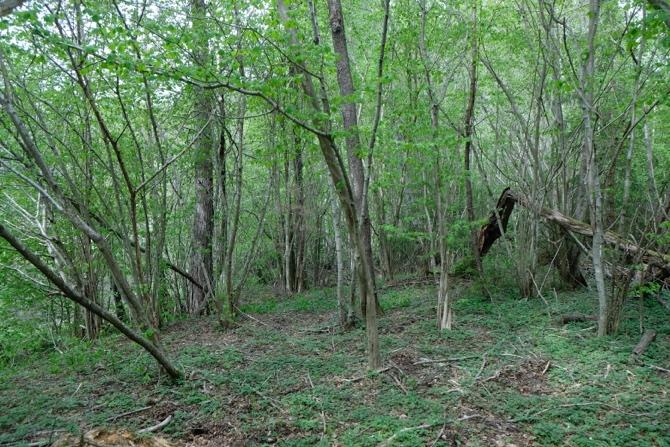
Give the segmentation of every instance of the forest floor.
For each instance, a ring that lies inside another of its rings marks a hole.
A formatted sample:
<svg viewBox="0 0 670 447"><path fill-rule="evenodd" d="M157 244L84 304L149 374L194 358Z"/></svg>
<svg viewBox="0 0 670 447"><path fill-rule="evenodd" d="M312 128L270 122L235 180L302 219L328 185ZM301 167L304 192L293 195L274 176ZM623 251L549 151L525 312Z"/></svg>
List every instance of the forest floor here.
<svg viewBox="0 0 670 447"><path fill-rule="evenodd" d="M64 431L78 432L96 427L120 427L136 430L173 417L161 434L181 446L224 446L267 445L296 446L440 445L523 446L529 445L632 446L670 446L670 373L659 368L670 368L670 321L667 310L654 300L630 300L619 336L595 338L595 322L556 324L558 315L577 312L594 313L596 302L593 292L559 293L540 299L519 300L510 292L495 294L493 302L470 287L464 287L456 304L456 329L450 332L436 331L434 287L385 288L380 299L386 313L379 319L384 371L367 375L363 328L341 333L332 326L336 319L333 290L318 290L285 299L260 294L242 309L248 314L233 331L221 332L212 318L174 322L163 331L164 344L188 378L176 386L160 375L152 360L138 348L117 336L108 336L95 343L72 342L56 351L35 354L0 372L0 445L44 445ZM629 353L640 337L640 314L645 325L659 334L642 358L633 361Z"/></svg>

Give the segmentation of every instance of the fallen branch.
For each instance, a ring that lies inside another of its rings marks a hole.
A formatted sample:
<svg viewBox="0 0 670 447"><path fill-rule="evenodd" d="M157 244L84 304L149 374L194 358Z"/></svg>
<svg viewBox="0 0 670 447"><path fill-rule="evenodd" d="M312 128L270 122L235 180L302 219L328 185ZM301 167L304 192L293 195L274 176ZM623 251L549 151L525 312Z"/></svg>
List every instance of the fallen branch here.
<svg viewBox="0 0 670 447"><path fill-rule="evenodd" d="M670 369L663 368L655 365L649 365L650 368L666 373L670 373Z"/></svg>
<svg viewBox="0 0 670 447"><path fill-rule="evenodd" d="M148 427L140 430L137 432L138 434L149 433L161 430L163 428L169 424L172 420L173 417L174 416L170 415L161 422L153 426Z"/></svg>
<svg viewBox="0 0 670 447"><path fill-rule="evenodd" d="M413 363L413 365L421 365L437 363L443 363L454 362L476 358L482 357L478 355L471 355L469 356L457 357L438 359L429 359L425 358Z"/></svg>
<svg viewBox="0 0 670 447"><path fill-rule="evenodd" d="M656 335L656 331L652 330L645 331L640 340L631 353L636 357L638 357L644 353L647 349L651 342L655 339Z"/></svg>
<svg viewBox="0 0 670 447"><path fill-rule="evenodd" d="M396 384L404 394L408 394L408 390L407 389L396 375L391 372L389 372L388 375L393 379Z"/></svg>
<svg viewBox="0 0 670 447"><path fill-rule="evenodd" d="M257 390L253 390L256 395L257 393L257 395L265 400L267 400L269 404L282 413L286 413L286 410L285 410L277 404L275 403L275 399L266 396L259 391Z"/></svg>
<svg viewBox="0 0 670 447"><path fill-rule="evenodd" d="M349 379L347 379L343 378L342 380L349 383L353 383L359 381L360 381L369 377L369 373L365 375L356 377ZM392 367L391 366L376 370L370 371L370 373L375 373L379 374L387 371L391 369Z"/></svg>

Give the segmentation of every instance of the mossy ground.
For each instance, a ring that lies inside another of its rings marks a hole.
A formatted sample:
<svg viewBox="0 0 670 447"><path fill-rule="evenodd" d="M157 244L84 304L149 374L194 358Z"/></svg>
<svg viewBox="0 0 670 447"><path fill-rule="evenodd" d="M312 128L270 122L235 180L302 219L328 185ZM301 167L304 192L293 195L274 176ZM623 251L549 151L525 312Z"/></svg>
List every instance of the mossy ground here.
<svg viewBox="0 0 670 447"><path fill-rule="evenodd" d="M385 372L365 374L364 329L341 332L328 328L336 321L334 291L325 289L289 298L256 297L243 308L252 318L242 318L235 330L221 332L213 319L185 320L170 325L162 335L166 347L187 377L177 385L160 375L151 358L118 336L108 336L95 343L76 342L57 351L34 355L0 372L0 445L24 445L58 436L59 430L77 432L94 427L142 428L174 415L162 434L182 444L192 446L258 445L306 446L317 445L477 445L670 446L670 375L652 366L670 367L670 324L667 311L653 299L629 301L620 333L614 337L594 338L594 322L558 325L554 318L564 313L595 313L596 300L592 292L550 294L545 300L519 300L511 291L495 294L493 301L479 294L476 287L464 286L456 304L456 328L450 332L438 332L434 323L434 287L386 288L379 298L386 311L379 321ZM634 361L628 356L640 337L640 325L657 330L657 339L642 358ZM125 417L121 414L148 407Z"/></svg>

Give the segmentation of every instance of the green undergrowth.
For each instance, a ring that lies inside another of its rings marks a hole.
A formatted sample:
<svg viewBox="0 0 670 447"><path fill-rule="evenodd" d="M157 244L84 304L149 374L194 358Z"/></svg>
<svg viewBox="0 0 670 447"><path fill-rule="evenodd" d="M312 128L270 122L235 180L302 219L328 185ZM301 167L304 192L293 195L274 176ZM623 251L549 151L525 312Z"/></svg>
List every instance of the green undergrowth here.
<svg viewBox="0 0 670 447"><path fill-rule="evenodd" d="M0 445L25 445L48 438L50 431L68 430L75 433L94 427L121 427L133 430L153 425L172 414L172 420L162 433L175 441L203 445L361 446L374 445L471 445L670 446L669 375L658 368L670 368L670 324L667 311L654 300L628 302L621 329L616 336L595 338L594 321L557 325L556 318L567 313L594 314L597 305L594 292L548 294L541 299L520 300L504 290L493 290L493 298L485 297L476 285L456 283L455 330L438 332L434 324L435 292L432 287L385 288L379 297L385 310L379 324L384 370L378 373L366 373L365 328L342 332L332 325L337 320L334 289L313 290L291 297L250 299L242 308L246 315L232 331L219 331L214 318L176 322L163 332L163 343L186 377L175 385L157 370L151 358L118 336L107 336L94 343L79 342L40 352L0 371ZM657 330L657 339L640 359L632 359L629 352L639 339L641 327Z"/></svg>

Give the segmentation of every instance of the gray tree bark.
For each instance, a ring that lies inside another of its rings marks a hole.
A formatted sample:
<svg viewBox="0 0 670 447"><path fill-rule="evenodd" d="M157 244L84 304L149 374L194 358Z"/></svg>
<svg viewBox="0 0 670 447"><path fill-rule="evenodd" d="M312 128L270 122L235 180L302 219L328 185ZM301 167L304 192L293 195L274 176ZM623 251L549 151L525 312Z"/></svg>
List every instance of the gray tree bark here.
<svg viewBox="0 0 670 447"><path fill-rule="evenodd" d="M370 268L372 262L367 260L368 252L365 247L364 239L361 234L359 224L359 215L352 187L332 136L329 132L330 126L330 120L319 115L323 113L322 104L317 95L309 73L303 67L297 66L302 75L302 88L313 109L317 113L312 120L321 151L327 166L342 209L343 210L349 233L355 244L358 256L362 259L361 266L361 277L368 290L374 290L374 273ZM379 347L379 339L377 321L377 309L373 294L369 294L366 303L366 325L368 369L378 369L381 365L381 357ZM280 18L289 33L291 44L298 45L297 30L289 25L288 11L283 0L277 0L277 5Z"/></svg>
<svg viewBox="0 0 670 447"><path fill-rule="evenodd" d="M351 70L351 64L347 46L347 42L341 0L328 0L331 33L334 51L338 56L336 63L337 79L341 97L347 98L342 106L343 127L347 133L345 138L350 178L355 202L359 215L359 224L365 250L367 254L365 258L370 264L366 267L374 273L372 247L371 226L367 196L365 192L366 176L360 152L362 149L358 127L357 106L352 96L356 94ZM372 289L368 289L366 284L360 281L361 303L361 309L364 316L366 312L367 295L371 294L378 309L375 279L373 274L372 279ZM364 262L364 258L359 258L360 262Z"/></svg>
<svg viewBox="0 0 670 447"><path fill-rule="evenodd" d="M584 137L582 155L586 167L585 188L587 192L593 235L591 253L599 305L598 332L599 336L607 335L608 331L609 300L607 294L604 277L603 253L604 239L604 227L600 178L594 143L593 117L594 113L594 93L595 41L599 19L600 0L590 0L587 42L587 56L582 67L580 86L581 105L584 124Z"/></svg>
<svg viewBox="0 0 670 447"><path fill-rule="evenodd" d="M186 302L186 309L189 314L194 315L200 314L206 310L208 297L212 293L213 264L212 257L213 217L214 213L213 202L212 134L210 126L212 103L206 90L195 86L194 115L194 120L198 129L205 128L198 136L194 145L195 185L195 204L190 273L204 288L191 285ZM197 38L197 45L194 54L197 65L206 66L209 59L209 44L207 38L202 36L205 30L206 6L204 0L191 0L192 28Z"/></svg>

